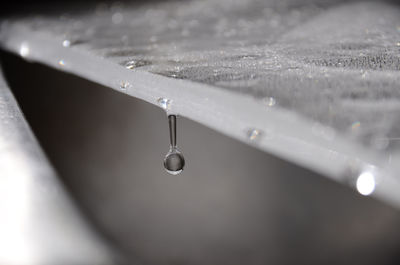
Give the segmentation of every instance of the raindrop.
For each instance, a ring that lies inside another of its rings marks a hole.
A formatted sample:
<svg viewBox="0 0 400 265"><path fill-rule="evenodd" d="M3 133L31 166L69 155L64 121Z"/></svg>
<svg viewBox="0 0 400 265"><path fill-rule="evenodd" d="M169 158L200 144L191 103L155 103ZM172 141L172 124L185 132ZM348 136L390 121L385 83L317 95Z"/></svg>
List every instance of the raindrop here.
<svg viewBox="0 0 400 265"><path fill-rule="evenodd" d="M267 106L272 107L276 105L276 99L272 97L266 97L263 99L263 103Z"/></svg>
<svg viewBox="0 0 400 265"><path fill-rule="evenodd" d="M30 51L29 47L26 43L22 43L19 50L19 54L23 57L27 57L29 55Z"/></svg>
<svg viewBox="0 0 400 265"><path fill-rule="evenodd" d="M65 47L70 47L71 43L71 41L67 39L65 39L64 41L63 39L62 45Z"/></svg>
<svg viewBox="0 0 400 265"><path fill-rule="evenodd" d="M363 71L362 69L361 73L361 77L364 79L368 76L368 72L367 71Z"/></svg>
<svg viewBox="0 0 400 265"><path fill-rule="evenodd" d="M365 196L367 196L373 193L375 189L376 185L376 182L375 177L372 173L367 171L368 172L364 172L359 175L356 182L356 187L359 193Z"/></svg>
<svg viewBox="0 0 400 265"><path fill-rule="evenodd" d="M159 98L157 101L158 105L164 109L166 111L170 110L171 105L172 101L170 99L166 98Z"/></svg>
<svg viewBox="0 0 400 265"><path fill-rule="evenodd" d="M170 139L170 148L164 159L164 167L165 169L169 174L176 175L180 174L182 172L185 165L185 160L183 155L178 149L176 143L176 115L169 115L168 118L169 125Z"/></svg>
<svg viewBox="0 0 400 265"><path fill-rule="evenodd" d="M128 69L133 69L144 66L151 64L151 62L144 60L130 60L125 63L125 67Z"/></svg>
<svg viewBox="0 0 400 265"><path fill-rule="evenodd" d="M249 140L254 141L258 139L259 139L262 134L262 131L258 129L251 129L247 131L247 138L248 136Z"/></svg>
<svg viewBox="0 0 400 265"><path fill-rule="evenodd" d="M58 64L61 66L65 66L65 61L61 59L61 60L58 61Z"/></svg>
<svg viewBox="0 0 400 265"><path fill-rule="evenodd" d="M126 90L131 86L129 82L125 81L121 81L120 84L120 89L124 91Z"/></svg>

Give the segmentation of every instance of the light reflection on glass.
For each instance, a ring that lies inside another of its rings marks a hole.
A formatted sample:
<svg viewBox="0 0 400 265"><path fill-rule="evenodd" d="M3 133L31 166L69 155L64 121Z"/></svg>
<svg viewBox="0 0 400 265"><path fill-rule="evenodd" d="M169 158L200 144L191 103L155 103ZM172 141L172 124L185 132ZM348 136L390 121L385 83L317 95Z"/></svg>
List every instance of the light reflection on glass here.
<svg viewBox="0 0 400 265"><path fill-rule="evenodd" d="M358 176L356 184L356 187L359 193L365 196L367 196L373 193L375 189L376 185L376 183L374 175L370 172L363 172Z"/></svg>
<svg viewBox="0 0 400 265"><path fill-rule="evenodd" d="M30 51L29 47L26 43L22 43L19 50L19 54L23 57L27 57L29 55Z"/></svg>

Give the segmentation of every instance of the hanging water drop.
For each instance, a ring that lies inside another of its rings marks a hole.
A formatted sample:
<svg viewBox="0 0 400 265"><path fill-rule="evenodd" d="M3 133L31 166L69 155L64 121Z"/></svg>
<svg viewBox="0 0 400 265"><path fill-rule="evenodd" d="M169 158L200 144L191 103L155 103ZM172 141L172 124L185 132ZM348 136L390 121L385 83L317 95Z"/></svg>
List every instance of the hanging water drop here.
<svg viewBox="0 0 400 265"><path fill-rule="evenodd" d="M168 117L170 136L170 149L168 153L166 155L164 159L164 167L168 173L172 174L173 175L177 175L181 173L182 172L185 165L185 160L182 153L178 150L176 143L176 115L169 115Z"/></svg>
<svg viewBox="0 0 400 265"><path fill-rule="evenodd" d="M168 112L170 110L171 104L172 101L170 99L166 98L159 98L157 101L158 105L164 109L164 110Z"/></svg>

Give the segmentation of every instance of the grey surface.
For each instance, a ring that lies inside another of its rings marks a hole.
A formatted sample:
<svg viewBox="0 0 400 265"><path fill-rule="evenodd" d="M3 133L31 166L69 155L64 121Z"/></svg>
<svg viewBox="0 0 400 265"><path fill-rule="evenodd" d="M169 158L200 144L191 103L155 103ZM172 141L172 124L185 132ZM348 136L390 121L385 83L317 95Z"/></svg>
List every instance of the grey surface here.
<svg viewBox="0 0 400 265"><path fill-rule="evenodd" d="M123 6L119 3L86 8L80 6L74 9L60 8L45 15L25 16L3 21L0 37L3 48L18 53L27 60L37 61L83 77L154 104L162 97L169 97L173 102L171 111L189 118L266 151L313 170L333 179L353 186L358 175L365 171L374 171L376 185L375 196L393 205L400 205L399 181L400 155L396 147L399 106L397 98L399 80L397 50L398 25L399 19L397 5L387 2L345 1L169 1ZM253 138L251 132L257 132L258 137ZM63 45L66 39L70 45Z"/></svg>
<svg viewBox="0 0 400 265"><path fill-rule="evenodd" d="M66 265L105 265L116 264L116 257L111 250L87 223L78 210L65 190L54 170L43 153L26 122L24 117L11 92L4 80L0 68L0 221L0 264L15 265L51 265L55 264Z"/></svg>
<svg viewBox="0 0 400 265"><path fill-rule="evenodd" d="M305 169L286 162L185 118L178 118L178 144L187 159L187 166L180 176L171 176L164 171L162 160L169 147L168 123L164 112L152 105L91 82L35 64L29 64L15 59L6 61L8 77L23 110L41 144L67 187L97 227L128 256L138 264L233 265L252 264L308 264L399 265L400 221L399 211L377 200L359 195L348 188Z"/></svg>
<svg viewBox="0 0 400 265"><path fill-rule="evenodd" d="M288 109L333 128L342 134L348 135L364 145L379 151L398 152L400 80L400 10L398 6L382 1L258 1L254 0L236 1L184 1L127 5L99 5L88 12L70 13L66 10L62 16L26 18L26 23L33 29L43 30L66 36L73 46L81 46L96 54L125 66L128 61L132 67L171 77L205 83L240 93L251 95L258 99L273 97L276 101L276 107Z"/></svg>

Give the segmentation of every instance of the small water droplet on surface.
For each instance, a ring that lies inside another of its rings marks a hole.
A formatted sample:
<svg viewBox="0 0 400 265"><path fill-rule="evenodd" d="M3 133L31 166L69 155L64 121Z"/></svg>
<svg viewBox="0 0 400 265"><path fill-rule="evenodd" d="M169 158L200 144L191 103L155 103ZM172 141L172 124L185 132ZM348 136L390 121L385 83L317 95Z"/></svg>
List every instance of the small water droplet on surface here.
<svg viewBox="0 0 400 265"><path fill-rule="evenodd" d="M133 61L128 61L125 65L126 68L129 69L134 69L136 66L136 61L131 60Z"/></svg>
<svg viewBox="0 0 400 265"><path fill-rule="evenodd" d="M266 97L263 99L263 103L267 106L272 107L276 105L276 99L272 97Z"/></svg>
<svg viewBox="0 0 400 265"><path fill-rule="evenodd" d="M365 196L371 195L374 191L376 186L376 182L375 177L372 173L367 171L360 174L357 179L356 184L357 191L361 194Z"/></svg>
<svg viewBox="0 0 400 265"><path fill-rule="evenodd" d="M64 39L62 43L63 47L70 47L71 43L71 41L66 39L65 41Z"/></svg>
<svg viewBox="0 0 400 265"><path fill-rule="evenodd" d="M58 64L61 66L65 66L65 61L61 59L61 60L58 61Z"/></svg>
<svg viewBox="0 0 400 265"><path fill-rule="evenodd" d="M151 64L151 62L144 60L130 60L125 63L125 67L128 69L133 69L144 66Z"/></svg>
<svg viewBox="0 0 400 265"><path fill-rule="evenodd" d="M170 174L174 175L178 175L179 174L183 171L185 164L185 160L183 155L178 149L176 143L176 115L169 115L168 118L169 127L170 141L170 149L168 153L166 155L163 162L165 170Z"/></svg>
<svg viewBox="0 0 400 265"><path fill-rule="evenodd" d="M127 81L121 81L120 84L120 89L124 91L126 90L131 86L129 82Z"/></svg>
<svg viewBox="0 0 400 265"><path fill-rule="evenodd" d="M19 50L19 54L23 57L27 57L29 55L30 51L28 44L24 43L22 43Z"/></svg>
<svg viewBox="0 0 400 265"><path fill-rule="evenodd" d="M396 46L400 47L400 42L398 42L397 41Z"/></svg>
<svg viewBox="0 0 400 265"><path fill-rule="evenodd" d="M250 129L249 131L248 129L247 135L249 139L249 140L254 141L260 138L262 134L261 130L257 129Z"/></svg>
<svg viewBox="0 0 400 265"><path fill-rule="evenodd" d="M361 71L361 76L364 80L368 75L368 72L366 71Z"/></svg>
<svg viewBox="0 0 400 265"><path fill-rule="evenodd" d="M172 101L170 99L166 98L159 98L157 101L158 105L163 108L163 109L167 111L168 110L170 110L171 105Z"/></svg>

